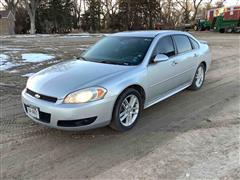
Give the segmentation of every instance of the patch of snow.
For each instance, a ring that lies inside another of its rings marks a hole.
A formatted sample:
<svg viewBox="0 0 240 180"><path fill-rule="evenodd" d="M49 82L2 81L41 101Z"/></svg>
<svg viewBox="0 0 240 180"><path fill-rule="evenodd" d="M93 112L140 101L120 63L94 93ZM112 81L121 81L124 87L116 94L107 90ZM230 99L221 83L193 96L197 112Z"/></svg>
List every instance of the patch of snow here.
<svg viewBox="0 0 240 180"><path fill-rule="evenodd" d="M78 35L80 36L76 35L66 35L59 38L89 38L93 36L85 35Z"/></svg>
<svg viewBox="0 0 240 180"><path fill-rule="evenodd" d="M89 48L76 48L81 51L85 51Z"/></svg>
<svg viewBox="0 0 240 180"><path fill-rule="evenodd" d="M56 57L51 55L40 53L25 53L27 54L22 54L22 58L24 61L25 62L40 62L50 60L55 58Z"/></svg>
<svg viewBox="0 0 240 180"><path fill-rule="evenodd" d="M18 51L5 51L5 53L10 54L15 54L20 52Z"/></svg>
<svg viewBox="0 0 240 180"><path fill-rule="evenodd" d="M19 70L10 70L12 71L7 71L10 73L19 73Z"/></svg>
<svg viewBox="0 0 240 180"><path fill-rule="evenodd" d="M0 63L0 71L7 70L8 69L16 66L17 65L10 62L3 62L5 63Z"/></svg>
<svg viewBox="0 0 240 180"><path fill-rule="evenodd" d="M4 54L0 54L0 62L7 61L8 58L9 60L9 56L8 56Z"/></svg>
<svg viewBox="0 0 240 180"><path fill-rule="evenodd" d="M91 45L81 45L78 49L77 47L78 50L85 51L89 49Z"/></svg>
<svg viewBox="0 0 240 180"><path fill-rule="evenodd" d="M44 50L46 50L55 51L59 49L55 48L44 48Z"/></svg>
<svg viewBox="0 0 240 180"><path fill-rule="evenodd" d="M86 38L95 37L99 37L104 36L104 34L98 33L72 33L68 34L60 37L63 38Z"/></svg>
<svg viewBox="0 0 240 180"><path fill-rule="evenodd" d="M30 77L34 75L36 73L28 73L24 75L21 76L24 77Z"/></svg>
<svg viewBox="0 0 240 180"><path fill-rule="evenodd" d="M20 39L33 38L50 37L55 37L59 36L67 38L65 37L72 37L70 36L77 37L97 37L106 36L110 34L98 33L69 33L71 34L67 34L63 36L60 34L38 34L32 35L28 34L16 35L5 35L1 36L2 39L11 38L18 38Z"/></svg>
<svg viewBox="0 0 240 180"><path fill-rule="evenodd" d="M81 45L81 47L86 47L87 48L91 46L92 45Z"/></svg>
<svg viewBox="0 0 240 180"><path fill-rule="evenodd" d="M86 33L70 33L64 36L78 36L89 37L93 35L94 34Z"/></svg>
<svg viewBox="0 0 240 180"><path fill-rule="evenodd" d="M7 51L22 51L27 49L18 48L4 47L0 47L0 50Z"/></svg>
<svg viewBox="0 0 240 180"><path fill-rule="evenodd" d="M49 61L48 64L52 64L57 63L60 61L58 60L52 60L54 61Z"/></svg>
<svg viewBox="0 0 240 180"><path fill-rule="evenodd" d="M10 62L8 62L9 56L8 56L4 54L0 54L0 71L6 70L10 68L15 66L16 65Z"/></svg>
<svg viewBox="0 0 240 180"><path fill-rule="evenodd" d="M17 66L17 64L14 64L10 62L8 62L9 56L8 56L4 54L0 54L0 71L6 70L15 66Z"/></svg>
<svg viewBox="0 0 240 180"><path fill-rule="evenodd" d="M37 34L33 35L29 34L24 34L20 35L9 35L1 36L1 38L31 38L40 37L44 37L55 36L52 34Z"/></svg>

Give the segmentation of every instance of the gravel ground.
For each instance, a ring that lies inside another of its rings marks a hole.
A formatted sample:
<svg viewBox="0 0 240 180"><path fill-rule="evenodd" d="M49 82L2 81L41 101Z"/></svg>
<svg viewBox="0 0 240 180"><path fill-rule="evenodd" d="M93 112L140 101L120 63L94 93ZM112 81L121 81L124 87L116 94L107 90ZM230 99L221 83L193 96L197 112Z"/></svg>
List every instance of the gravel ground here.
<svg viewBox="0 0 240 180"><path fill-rule="evenodd" d="M51 65L78 56L80 52L99 39L101 35L91 36L34 36L0 37L1 47L1 53L10 56L10 62L19 65L1 72L0 93L1 110L0 115L0 135L1 179L79 179L192 179L240 179L240 141L239 137L240 105L240 58L240 36L236 34L222 34L207 32L193 33L198 38L208 41L212 51L213 61L212 66L207 75L205 84L200 91L194 92L186 90L144 111L143 115L135 128L125 133L118 133L107 127L83 132L66 132L47 128L32 122L23 113L20 98L20 94L28 78L21 75L34 72ZM43 53L55 56L53 60L35 63L23 62L20 55L24 53Z"/></svg>

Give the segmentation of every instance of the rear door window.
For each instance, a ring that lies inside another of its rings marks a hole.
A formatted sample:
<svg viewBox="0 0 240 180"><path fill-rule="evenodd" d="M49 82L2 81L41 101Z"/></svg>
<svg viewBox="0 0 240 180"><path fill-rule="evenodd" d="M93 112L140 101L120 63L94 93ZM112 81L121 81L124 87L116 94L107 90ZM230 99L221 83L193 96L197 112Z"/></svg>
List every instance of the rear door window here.
<svg viewBox="0 0 240 180"><path fill-rule="evenodd" d="M192 48L194 49L198 49L199 47L199 45L194 39L190 38L189 38L192 44Z"/></svg>
<svg viewBox="0 0 240 180"><path fill-rule="evenodd" d="M190 41L188 37L184 35L174 35L173 37L176 44L177 49L178 53L183 53L189 51L193 50L192 49L192 46Z"/></svg>

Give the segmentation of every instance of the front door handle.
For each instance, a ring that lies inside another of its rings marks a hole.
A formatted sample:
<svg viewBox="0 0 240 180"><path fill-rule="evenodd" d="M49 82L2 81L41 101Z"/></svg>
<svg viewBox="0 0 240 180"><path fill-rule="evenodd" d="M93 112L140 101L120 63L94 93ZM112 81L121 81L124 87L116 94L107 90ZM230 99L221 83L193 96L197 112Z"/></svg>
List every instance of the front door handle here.
<svg viewBox="0 0 240 180"><path fill-rule="evenodd" d="M178 62L174 61L173 60L171 65L174 66L178 64Z"/></svg>

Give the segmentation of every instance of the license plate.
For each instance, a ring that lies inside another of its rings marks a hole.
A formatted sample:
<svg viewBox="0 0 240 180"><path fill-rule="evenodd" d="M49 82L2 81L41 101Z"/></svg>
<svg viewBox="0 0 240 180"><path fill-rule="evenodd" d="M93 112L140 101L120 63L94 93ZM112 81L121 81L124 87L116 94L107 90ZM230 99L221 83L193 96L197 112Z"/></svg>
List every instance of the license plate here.
<svg viewBox="0 0 240 180"><path fill-rule="evenodd" d="M28 116L29 114L30 116L35 118L38 119L39 119L39 111L37 107L32 107L28 106L27 109Z"/></svg>

